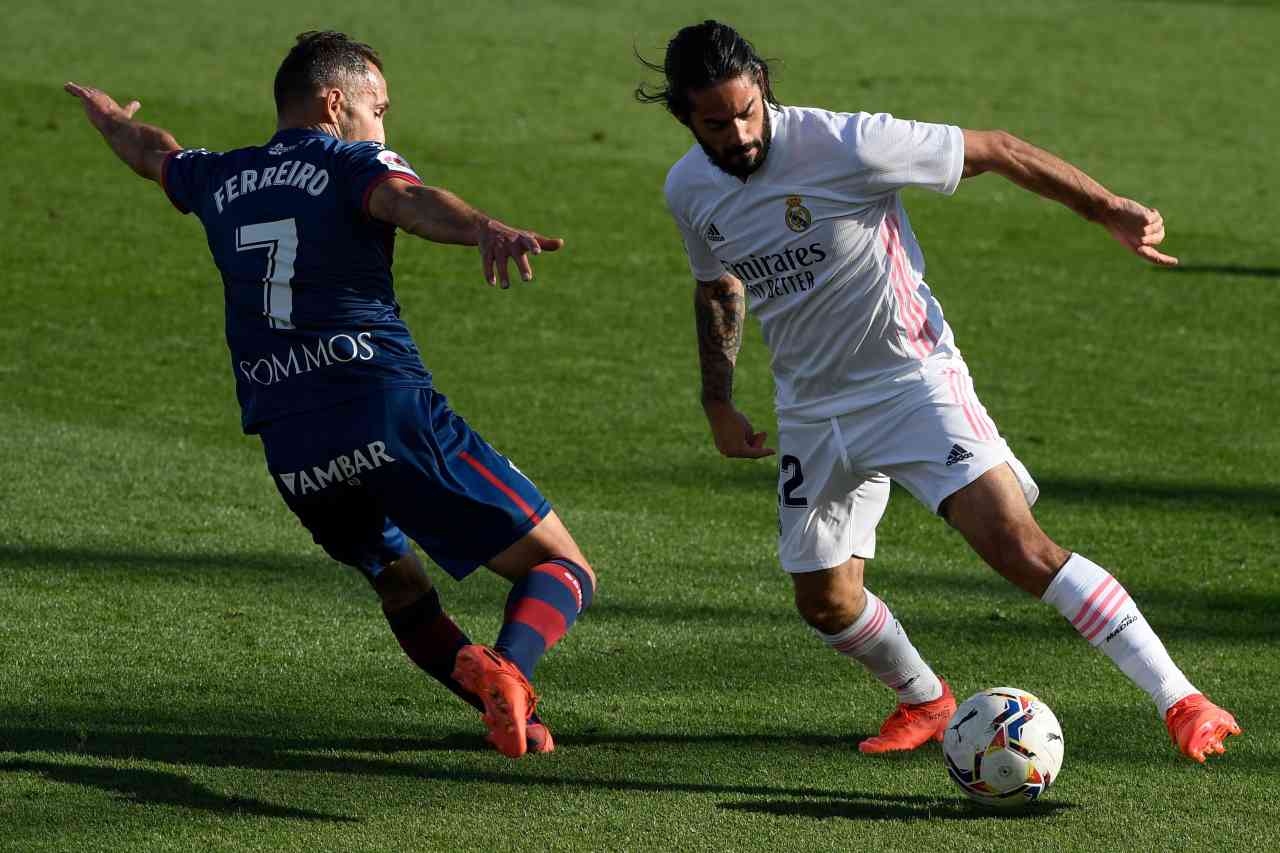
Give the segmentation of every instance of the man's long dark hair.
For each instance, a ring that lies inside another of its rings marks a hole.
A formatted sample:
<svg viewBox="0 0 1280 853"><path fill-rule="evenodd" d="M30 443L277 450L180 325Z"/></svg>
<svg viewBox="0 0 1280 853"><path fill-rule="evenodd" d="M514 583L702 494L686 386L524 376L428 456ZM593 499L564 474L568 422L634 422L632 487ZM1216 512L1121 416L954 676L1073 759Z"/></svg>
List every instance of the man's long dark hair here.
<svg viewBox="0 0 1280 853"><path fill-rule="evenodd" d="M279 67L274 83L274 95L278 112L283 113L299 101L326 87L346 88L351 82L363 79L371 65L382 71L382 60L370 45L351 40L345 33L330 31L308 31L298 35L296 43Z"/></svg>
<svg viewBox="0 0 1280 853"><path fill-rule="evenodd" d="M665 87L651 89L643 83L635 91L635 98L644 103L662 103L682 123L688 124L691 109L690 93L744 75L751 77L760 88L765 101L774 106L778 105L771 88L768 62L757 54L752 45L730 26L714 20L707 20L700 24L681 28L667 46L664 63L660 66L637 54L639 61L649 69L664 74Z"/></svg>

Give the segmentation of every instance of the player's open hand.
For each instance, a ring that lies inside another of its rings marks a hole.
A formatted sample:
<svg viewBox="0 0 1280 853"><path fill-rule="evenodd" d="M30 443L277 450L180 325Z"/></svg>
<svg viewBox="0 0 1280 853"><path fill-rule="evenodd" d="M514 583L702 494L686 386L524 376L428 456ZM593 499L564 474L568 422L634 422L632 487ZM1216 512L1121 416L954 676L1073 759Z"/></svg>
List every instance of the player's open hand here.
<svg viewBox="0 0 1280 853"><path fill-rule="evenodd" d="M510 288L509 262L514 261L523 281L530 281L534 275L528 256L560 249L564 244L563 239L546 237L535 232L514 229L497 220L487 219L481 227L478 245L482 260L485 280L491 286L498 284L504 289Z"/></svg>
<svg viewBox="0 0 1280 853"><path fill-rule="evenodd" d="M704 406L716 447L723 456L731 458L761 458L774 455L777 450L765 446L768 433L755 431L748 418L729 403L721 403Z"/></svg>
<svg viewBox="0 0 1280 853"><path fill-rule="evenodd" d="M95 88L82 86L73 82L64 83L65 91L81 100L90 123L100 132L105 135L118 122L130 120L140 108L140 101L134 100L122 107L109 95Z"/></svg>
<svg viewBox="0 0 1280 853"><path fill-rule="evenodd" d="M1178 264L1178 258L1159 252L1156 248L1165 238L1164 221L1159 211L1145 206L1133 200L1117 196L1113 198L1100 218L1100 222L1116 239L1145 260L1163 266L1173 266Z"/></svg>

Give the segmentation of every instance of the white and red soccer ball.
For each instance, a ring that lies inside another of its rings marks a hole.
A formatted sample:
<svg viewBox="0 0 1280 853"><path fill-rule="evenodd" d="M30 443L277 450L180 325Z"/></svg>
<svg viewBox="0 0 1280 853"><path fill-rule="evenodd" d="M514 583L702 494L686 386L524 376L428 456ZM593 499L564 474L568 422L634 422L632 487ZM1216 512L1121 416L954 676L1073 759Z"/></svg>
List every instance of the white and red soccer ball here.
<svg viewBox="0 0 1280 853"><path fill-rule="evenodd" d="M1060 725L1052 711L1034 695L1016 688L998 687L979 692L960 705L948 723L943 742L944 759L950 776L969 798L984 805L1002 808L1016 808L1036 800L1057 778L1061 769L1065 746Z"/></svg>

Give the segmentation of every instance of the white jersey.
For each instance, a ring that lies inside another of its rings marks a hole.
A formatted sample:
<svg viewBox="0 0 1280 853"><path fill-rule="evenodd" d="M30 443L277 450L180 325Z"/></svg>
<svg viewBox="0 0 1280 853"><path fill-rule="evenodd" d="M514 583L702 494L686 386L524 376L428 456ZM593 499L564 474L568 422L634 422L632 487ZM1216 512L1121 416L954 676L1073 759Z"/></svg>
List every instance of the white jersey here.
<svg viewBox="0 0 1280 853"><path fill-rule="evenodd" d="M924 259L897 193L903 187L918 186L949 194L955 191L963 168L963 135L958 127L899 120L885 114L837 113L811 108L770 108L771 144L764 164L745 183L717 168L697 144L670 169L665 187L668 205L681 231L694 278L713 282L727 271L744 282L749 310L757 317L771 352L779 419L812 421L855 411L897 394L905 380L918 376L925 358L959 356L940 306L924 282Z"/></svg>

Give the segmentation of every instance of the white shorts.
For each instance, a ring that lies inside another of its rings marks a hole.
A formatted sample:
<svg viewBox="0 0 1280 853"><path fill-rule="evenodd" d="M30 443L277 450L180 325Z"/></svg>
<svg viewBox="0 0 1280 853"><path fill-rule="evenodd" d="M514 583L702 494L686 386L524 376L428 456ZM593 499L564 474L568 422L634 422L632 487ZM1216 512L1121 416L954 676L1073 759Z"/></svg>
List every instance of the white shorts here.
<svg viewBox="0 0 1280 853"><path fill-rule="evenodd" d="M975 394L966 365L958 357L926 362L920 380L901 395L849 414L814 422L779 423L779 557L783 569L794 574L831 568L855 556L863 559L874 557L875 529L887 505L890 481L896 481L936 514L943 500L999 464L1009 463L1030 506L1040 491L1021 462L1013 454Z"/></svg>

